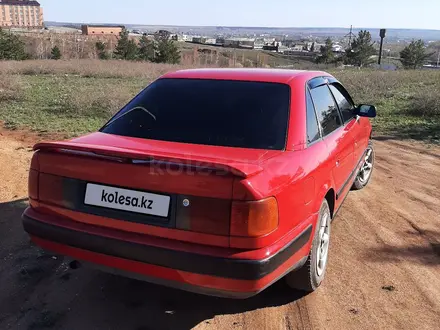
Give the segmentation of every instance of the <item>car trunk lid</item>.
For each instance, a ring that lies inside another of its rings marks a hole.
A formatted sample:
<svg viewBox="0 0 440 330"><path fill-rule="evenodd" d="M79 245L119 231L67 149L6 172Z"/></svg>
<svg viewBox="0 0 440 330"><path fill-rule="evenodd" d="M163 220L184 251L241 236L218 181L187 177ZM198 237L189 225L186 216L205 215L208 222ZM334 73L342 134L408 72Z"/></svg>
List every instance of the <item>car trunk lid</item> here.
<svg viewBox="0 0 440 330"><path fill-rule="evenodd" d="M242 180L263 171L262 163L281 151L271 151L195 145L146 140L99 133L94 133L83 137L66 141L38 143L34 148L38 155L39 182L38 197L43 204L58 206L70 210L119 221L100 221L99 225L110 226L125 230L133 227L127 226L127 222L136 224L151 225L226 236L230 234L230 222L234 180ZM71 213L71 219L76 221L75 214Z"/></svg>

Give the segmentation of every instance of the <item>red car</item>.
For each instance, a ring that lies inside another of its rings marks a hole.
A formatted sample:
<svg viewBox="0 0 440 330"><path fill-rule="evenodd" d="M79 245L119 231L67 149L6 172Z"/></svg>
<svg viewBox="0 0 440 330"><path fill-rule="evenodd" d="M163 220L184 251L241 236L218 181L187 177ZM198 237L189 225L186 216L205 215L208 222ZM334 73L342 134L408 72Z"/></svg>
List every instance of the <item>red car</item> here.
<svg viewBox="0 0 440 330"><path fill-rule="evenodd" d="M186 290L212 295L239 298L254 296L284 276L292 288L310 292L318 288L324 278L328 257L331 222L350 190L363 188L370 180L374 162L374 150L370 141L372 128L368 118L377 116L375 106L355 105L349 94L335 78L324 72L259 69L199 69L168 73L148 86L97 132L66 141L35 144L29 179L30 206L23 214L24 228L38 246L115 273Z"/></svg>

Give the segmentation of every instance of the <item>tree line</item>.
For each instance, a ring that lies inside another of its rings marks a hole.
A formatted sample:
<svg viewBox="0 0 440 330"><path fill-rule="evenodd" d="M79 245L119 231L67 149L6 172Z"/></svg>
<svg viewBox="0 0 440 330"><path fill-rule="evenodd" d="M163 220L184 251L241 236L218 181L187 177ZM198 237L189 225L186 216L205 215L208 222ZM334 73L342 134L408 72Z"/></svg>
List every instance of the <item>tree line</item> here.
<svg viewBox="0 0 440 330"><path fill-rule="evenodd" d="M320 53L316 58L316 62L328 64L343 62L345 64L363 67L371 64L376 61L372 56L378 53L374 45L370 32L362 29L355 38L343 56L336 56L332 49L333 45L331 38L327 38L324 46L321 46ZM424 43L422 40L414 40L400 52L400 61L405 69L417 69L421 67L432 54L428 53Z"/></svg>
<svg viewBox="0 0 440 330"><path fill-rule="evenodd" d="M111 52L107 50L107 46L103 41L98 41L95 46L98 57L103 60L114 58L123 60L138 61L146 61L158 63L167 63L176 64L180 62L181 57L178 47L169 34L156 34L151 41L145 34L140 38L139 42L129 38L129 33L125 28L120 33L115 50ZM328 64L344 62L343 63L361 67L367 66L375 61L372 56L377 54L370 32L363 30L354 39L349 47L343 56L336 56L332 50L333 42L329 37L320 49L320 54L316 57L316 62ZM25 60L32 57L26 53L26 46L22 39L17 35L0 28L0 60ZM432 54L429 53L422 40L414 40L403 49L400 53L400 60L404 68L409 69L416 69L421 67ZM62 52L58 46L54 46L51 50L50 58L55 60L62 59ZM315 44L312 44L312 50L315 50Z"/></svg>
<svg viewBox="0 0 440 330"><path fill-rule="evenodd" d="M178 47L172 39L169 34L155 34L154 39L150 40L145 33L141 38L137 44L135 40L129 38L129 32L124 28L120 33L117 45L113 53L113 58L132 61L146 61L158 63L165 63L176 64L180 63L181 56ZM95 44L99 59L106 60L111 58L110 53L106 51L106 44L100 41Z"/></svg>
<svg viewBox="0 0 440 330"><path fill-rule="evenodd" d="M181 57L179 49L169 34L156 34L151 41L145 34L140 38L139 42L129 38L129 33L125 28L120 33L115 50L111 53L107 50L107 46L104 42L99 41L95 44L96 52L99 58L103 60L112 58L117 59L133 61L147 61L159 63L168 63L175 64L180 63ZM23 60L30 59L32 56L26 52L26 45L19 35L7 31L0 28L0 60ZM50 59L57 60L62 59L62 52L56 44L50 51Z"/></svg>

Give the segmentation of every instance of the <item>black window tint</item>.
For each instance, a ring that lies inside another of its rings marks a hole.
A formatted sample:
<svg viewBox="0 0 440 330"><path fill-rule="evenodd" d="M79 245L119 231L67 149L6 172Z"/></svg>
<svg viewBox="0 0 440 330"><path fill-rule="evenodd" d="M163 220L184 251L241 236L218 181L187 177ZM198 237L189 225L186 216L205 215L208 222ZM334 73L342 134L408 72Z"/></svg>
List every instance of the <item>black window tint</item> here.
<svg viewBox="0 0 440 330"><path fill-rule="evenodd" d="M259 82L195 79L159 79L143 91L116 115L101 131L111 134L157 140L208 145L262 149L270 149L281 150L285 148L289 115L290 99L290 86L283 84Z"/></svg>
<svg viewBox="0 0 440 330"><path fill-rule="evenodd" d="M312 89L311 92L312 97L316 110L317 116L322 128L323 134L325 136L329 134L339 128L342 124L338 109L327 85L325 85Z"/></svg>
<svg viewBox="0 0 440 330"><path fill-rule="evenodd" d="M312 143L316 141L320 138L320 134L314 106L309 91L307 91L307 134L308 144Z"/></svg>
<svg viewBox="0 0 440 330"><path fill-rule="evenodd" d="M342 114L344 122L346 123L355 117L353 111L354 106L353 105L343 94L341 91L339 86L335 85L330 85L330 88L335 98L339 108Z"/></svg>

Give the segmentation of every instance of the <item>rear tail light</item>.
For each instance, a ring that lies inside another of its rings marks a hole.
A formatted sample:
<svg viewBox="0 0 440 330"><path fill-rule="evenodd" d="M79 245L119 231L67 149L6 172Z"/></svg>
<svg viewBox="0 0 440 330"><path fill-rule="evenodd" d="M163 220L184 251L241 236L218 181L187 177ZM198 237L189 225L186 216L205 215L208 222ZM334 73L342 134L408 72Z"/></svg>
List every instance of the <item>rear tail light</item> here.
<svg viewBox="0 0 440 330"><path fill-rule="evenodd" d="M229 236L231 201L223 199L219 199L190 196L192 197L179 196L177 201L176 218L176 228L196 232L218 235L225 236Z"/></svg>
<svg viewBox="0 0 440 330"><path fill-rule="evenodd" d="M39 172L36 170L31 169L29 172L28 185L28 190L29 198L34 200L38 200L39 194L38 196L39 178Z"/></svg>
<svg viewBox="0 0 440 330"><path fill-rule="evenodd" d="M39 158L38 152L35 152L32 157L31 161L29 174L28 181L28 192L29 198L32 200L38 200L39 196L38 194L39 184L39 165L38 156Z"/></svg>
<svg viewBox="0 0 440 330"><path fill-rule="evenodd" d="M65 202L63 190L63 177L41 173L39 180L39 197L40 201L43 201L55 205L64 206Z"/></svg>
<svg viewBox="0 0 440 330"><path fill-rule="evenodd" d="M231 223L230 234L231 236L254 237L264 236L274 231L278 226L278 206L275 198L271 197L260 201L235 201L232 203L231 216Z"/></svg>

